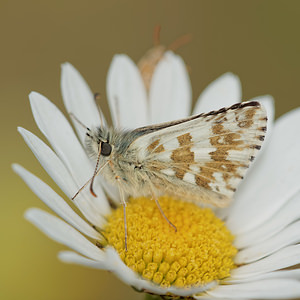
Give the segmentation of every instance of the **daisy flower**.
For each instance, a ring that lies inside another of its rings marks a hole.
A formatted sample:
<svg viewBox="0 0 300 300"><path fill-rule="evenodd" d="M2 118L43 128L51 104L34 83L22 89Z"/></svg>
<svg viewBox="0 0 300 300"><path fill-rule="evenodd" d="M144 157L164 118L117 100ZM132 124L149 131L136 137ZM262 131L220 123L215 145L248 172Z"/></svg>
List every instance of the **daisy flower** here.
<svg viewBox="0 0 300 300"><path fill-rule="evenodd" d="M124 226L121 208L114 208L120 201L118 191L99 175L94 184L94 190L98 197L93 197L86 188L72 202L66 201L37 177L18 165L12 166L38 197L56 213L58 217L36 208L26 210L25 217L51 238L75 251L61 251L58 256L63 262L79 264L93 268L111 271L123 281L138 290L157 295L169 295L202 299L284 299L300 297L300 270L291 268L300 263L300 184L300 144L298 139L300 131L300 110L296 109L279 118L273 125L274 108L271 96L256 97L267 109L269 119L267 137L261 151L244 180L237 190L233 204L225 209L215 211L179 201L166 196L160 199L164 212L176 220L177 233L164 221L153 201L146 198L130 199L127 206L128 230L128 252L124 248ZM149 90L146 89L137 66L125 55L115 55L108 73L107 93L114 126L130 128L187 117L191 111L191 86L183 60L168 50L155 67ZM95 163L89 159L83 146L86 131L74 120L77 136L68 121L52 102L34 91L29 97L35 121L51 147L47 145L32 133L22 128L18 130L45 170L65 194L70 199L93 174ZM61 88L66 109L89 127L98 126L106 121L94 101L93 94L82 77L72 65L65 63L62 67ZM241 87L238 77L227 72L209 85L200 96L192 113L197 114L233 104L241 101ZM78 215L72 208L73 204L80 211Z"/></svg>

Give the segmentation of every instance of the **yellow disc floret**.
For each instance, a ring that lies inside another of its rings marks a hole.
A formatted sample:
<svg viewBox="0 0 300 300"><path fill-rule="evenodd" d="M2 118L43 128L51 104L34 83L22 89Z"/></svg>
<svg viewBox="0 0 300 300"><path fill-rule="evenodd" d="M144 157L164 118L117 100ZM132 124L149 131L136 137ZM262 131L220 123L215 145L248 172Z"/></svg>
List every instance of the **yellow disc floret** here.
<svg viewBox="0 0 300 300"><path fill-rule="evenodd" d="M128 234L127 251L125 249L125 237L123 211L122 206L108 216L108 221L103 234L107 241L107 245L114 247L126 265L146 279L165 287L173 285L179 287L188 287L202 285L214 280L224 279L230 275L230 271L234 266L233 257L237 252L236 248L232 245L233 237L222 221L216 217L211 209L198 207L194 204L185 202L165 196L158 199L165 216L176 226L177 231L167 222L160 212L155 202L148 198L140 198L130 199L127 205L126 210Z"/></svg>

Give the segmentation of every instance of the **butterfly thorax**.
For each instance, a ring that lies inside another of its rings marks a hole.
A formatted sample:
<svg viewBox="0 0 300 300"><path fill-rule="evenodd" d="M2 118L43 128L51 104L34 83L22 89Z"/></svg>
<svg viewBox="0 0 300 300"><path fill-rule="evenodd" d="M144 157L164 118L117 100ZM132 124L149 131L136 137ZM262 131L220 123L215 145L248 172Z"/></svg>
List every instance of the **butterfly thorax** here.
<svg viewBox="0 0 300 300"><path fill-rule="evenodd" d="M112 128L103 128L97 127L88 131L85 143L86 148L89 155L95 162L99 156L99 168L104 165L106 165L101 172L101 175L110 182L115 185L117 183L124 192L133 196L149 195L150 193L147 184L150 174L148 174L147 170L143 168L143 164L139 159L137 149L130 149L131 143L142 133L131 131L119 130ZM104 154L102 153L103 149L100 150L100 146L108 149ZM101 151L100 157L99 155L99 151Z"/></svg>

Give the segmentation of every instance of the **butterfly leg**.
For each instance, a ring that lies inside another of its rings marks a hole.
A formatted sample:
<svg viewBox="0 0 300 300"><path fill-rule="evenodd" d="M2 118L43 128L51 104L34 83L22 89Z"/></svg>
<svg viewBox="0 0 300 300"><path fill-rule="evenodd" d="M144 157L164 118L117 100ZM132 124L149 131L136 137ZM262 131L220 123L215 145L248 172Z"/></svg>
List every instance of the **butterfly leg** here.
<svg viewBox="0 0 300 300"><path fill-rule="evenodd" d="M72 197L71 199L74 200L83 189L91 182L91 193L96 197L98 196L93 192L92 185L93 182L95 177L99 175L99 174L104 168L108 163L107 161L105 164L101 166L98 170L96 169L93 176L82 186L80 188Z"/></svg>
<svg viewBox="0 0 300 300"><path fill-rule="evenodd" d="M124 222L125 240L125 251L127 251L127 242L128 234L127 227L126 210L126 203L124 193L121 187L119 181L120 183L121 178L118 176L116 176L115 179L117 180L119 192L120 193L120 197L123 208Z"/></svg>
<svg viewBox="0 0 300 300"><path fill-rule="evenodd" d="M152 198L154 199L157 206L160 212L164 218L168 223L170 226L174 228L175 232L177 232L177 228L176 227L167 217L164 213L161 207L157 198L154 194L152 190Z"/></svg>

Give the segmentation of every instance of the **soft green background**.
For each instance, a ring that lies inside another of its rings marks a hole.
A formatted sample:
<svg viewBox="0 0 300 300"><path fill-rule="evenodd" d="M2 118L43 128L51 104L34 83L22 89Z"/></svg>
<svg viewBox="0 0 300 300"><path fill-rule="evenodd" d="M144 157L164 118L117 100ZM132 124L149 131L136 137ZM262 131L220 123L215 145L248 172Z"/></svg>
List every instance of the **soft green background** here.
<svg viewBox="0 0 300 300"><path fill-rule="evenodd" d="M300 1L179 1L175 0L161 1L61 1L1 1L0 2L0 47L1 151L1 205L0 210L1 230L0 299L74 299L141 299L142 296L123 284L110 273L60 263L55 256L58 251L67 248L48 239L22 217L24 212L30 206L45 207L10 169L11 162L18 162L40 176L53 187L53 182L48 178L16 131L18 124L41 136L33 121L27 95L32 90L40 92L62 108L60 89L60 64L68 60L77 67L89 83L92 89L105 95L106 74L114 53L126 53L137 61L152 44L152 32L156 24L162 24L161 40L167 45L185 33L193 33L193 41L177 51L184 59L190 69L194 101L207 84L226 71L232 71L240 76L243 87L243 98L248 99L257 95L270 94L275 96L277 117L299 105L300 42L299 38L300 16Z"/></svg>

